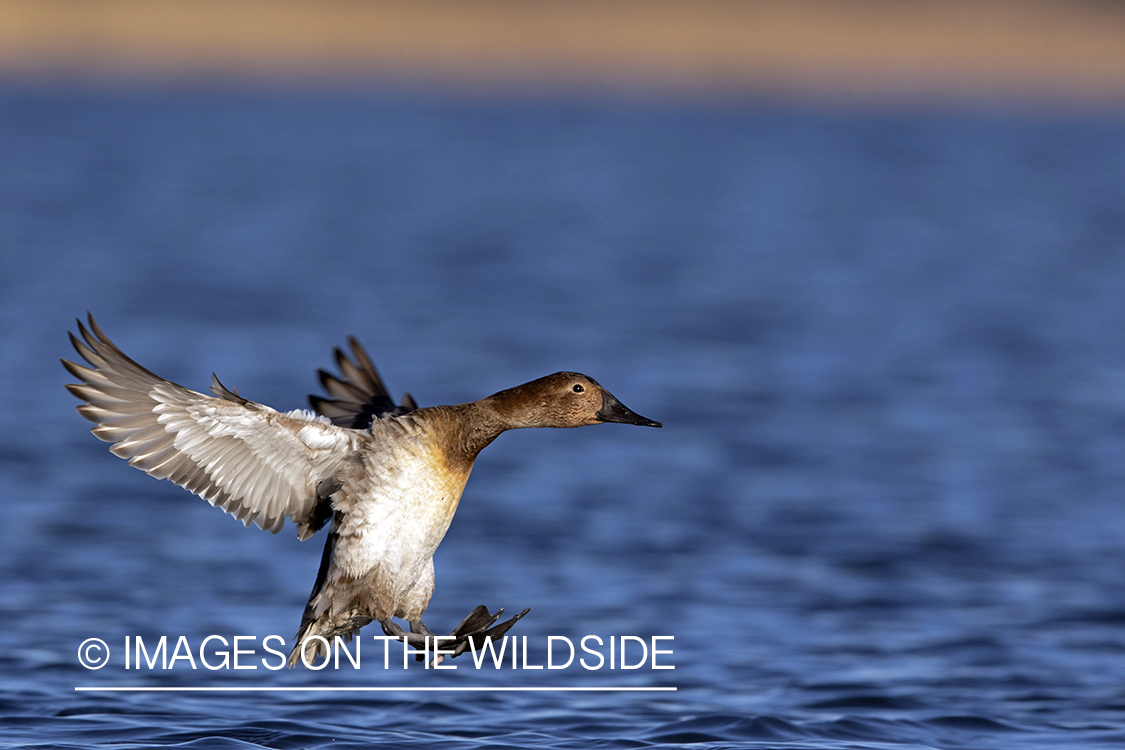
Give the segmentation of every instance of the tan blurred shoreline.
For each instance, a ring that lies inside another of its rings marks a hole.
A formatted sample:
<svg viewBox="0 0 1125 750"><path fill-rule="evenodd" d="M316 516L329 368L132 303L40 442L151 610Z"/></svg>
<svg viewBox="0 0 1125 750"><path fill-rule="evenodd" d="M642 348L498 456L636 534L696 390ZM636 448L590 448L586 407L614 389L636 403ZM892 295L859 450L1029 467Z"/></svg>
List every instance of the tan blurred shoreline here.
<svg viewBox="0 0 1125 750"><path fill-rule="evenodd" d="M1117 106L1125 102L1125 4L1095 1L896 2L884 0L774 0L677 2L630 0L555 2L548 0L490 0L482 2L359 0L0 0L0 80L144 80L271 81L302 84L325 82L401 82L486 90L624 89L673 94L745 93L894 101L958 100L1043 101Z"/></svg>

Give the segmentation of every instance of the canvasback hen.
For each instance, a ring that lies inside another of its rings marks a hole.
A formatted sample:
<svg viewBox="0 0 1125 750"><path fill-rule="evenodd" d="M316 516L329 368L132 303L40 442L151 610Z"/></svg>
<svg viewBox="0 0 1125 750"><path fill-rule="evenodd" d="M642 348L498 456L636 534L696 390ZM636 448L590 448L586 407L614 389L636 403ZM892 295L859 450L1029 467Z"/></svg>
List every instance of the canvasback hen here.
<svg viewBox="0 0 1125 750"><path fill-rule="evenodd" d="M71 343L89 367L62 359L63 366L82 383L65 386L82 402L77 411L94 424L93 435L112 444L109 451L154 477L171 480L244 522L277 534L291 518L302 541L331 521L321 563L289 660L290 667L299 662L310 637L307 658L315 658L336 635L347 639L375 620L386 633L421 649L433 634L421 620L434 591L433 555L449 527L478 453L509 429L541 427L569 428L611 422L657 427L661 424L632 412L590 376L562 371L466 404L418 408L409 394L396 406L364 349L349 336L353 362L339 349L334 350L340 377L321 370L318 377L331 398L308 397L314 411L296 410L283 413L241 397L213 376L210 396L181 387L144 369L114 345L89 315L89 329L78 320L80 338L70 333ZM454 655L483 644L485 637L499 638L529 610L497 625L502 609L492 615L483 604L472 611L441 645ZM409 622L409 633L392 620L392 616Z"/></svg>

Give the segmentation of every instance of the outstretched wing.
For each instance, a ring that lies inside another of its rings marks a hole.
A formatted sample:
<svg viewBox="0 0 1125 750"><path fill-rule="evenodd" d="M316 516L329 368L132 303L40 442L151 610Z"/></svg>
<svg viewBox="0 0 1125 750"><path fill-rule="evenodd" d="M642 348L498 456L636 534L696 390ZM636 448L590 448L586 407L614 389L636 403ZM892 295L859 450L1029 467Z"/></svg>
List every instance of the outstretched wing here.
<svg viewBox="0 0 1125 750"><path fill-rule="evenodd" d="M348 340L354 363L338 347L333 350L341 378L322 369L318 370L318 377L323 387L332 398L328 399L313 395L309 395L309 403L315 411L331 420L334 425L355 429L367 429L374 420L388 414L396 416L408 413L418 408L409 393L404 394L402 406L395 405L372 362L362 347L354 337L349 336Z"/></svg>
<svg viewBox="0 0 1125 750"><path fill-rule="evenodd" d="M325 514L316 506L336 489L332 481L332 472L357 451L357 434L334 426L322 417L301 410L284 414L230 392L213 377L212 397L182 387L156 376L127 357L108 339L90 315L90 330L78 322L81 340L70 334L71 343L91 368L63 360L64 367L83 383L66 385L70 392L85 402L77 410L96 425L92 434L112 444L110 451L154 477L170 479L244 522L277 533L290 515L299 528L299 537L305 539L323 525Z"/></svg>

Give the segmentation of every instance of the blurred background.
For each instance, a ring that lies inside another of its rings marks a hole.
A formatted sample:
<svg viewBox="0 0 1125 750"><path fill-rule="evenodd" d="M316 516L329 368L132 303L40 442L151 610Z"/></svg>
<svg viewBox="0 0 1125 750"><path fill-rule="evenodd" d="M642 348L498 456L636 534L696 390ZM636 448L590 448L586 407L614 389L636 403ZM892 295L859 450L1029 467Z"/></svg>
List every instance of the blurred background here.
<svg viewBox="0 0 1125 750"><path fill-rule="evenodd" d="M884 0L794 0L608 1L484 0L480 2L380 0L176 0L4 0L0 5L0 62L9 76L35 79L67 78L169 82L305 84L372 82L428 85L479 93L500 90L557 96L560 92L602 90L688 97L764 95L852 101L1053 100L1119 104L1125 93L1125 6L1111 0L1012 0L891 2Z"/></svg>
<svg viewBox="0 0 1125 750"><path fill-rule="evenodd" d="M1115 2L386 2L0 1L0 388L0 489L6 517L0 528L0 716L9 746L375 747L1120 747L1125 733L1125 5ZM129 468L87 432L57 358L72 357L64 332L89 309L124 351L161 376L204 391L212 371L245 396L281 409L299 408L347 333L361 338L395 395L409 389L422 405L468 401L562 368L588 372L663 431L624 427L508 433L482 454L436 563L438 585L426 622L447 632L476 604L533 611L514 631L541 642L549 635L675 635L674 673L390 672L125 672L120 663L89 673L74 658L83 640L293 634L320 561L320 542L249 530L182 490ZM178 695L75 693L74 686L678 686L676 694L461 693Z"/></svg>

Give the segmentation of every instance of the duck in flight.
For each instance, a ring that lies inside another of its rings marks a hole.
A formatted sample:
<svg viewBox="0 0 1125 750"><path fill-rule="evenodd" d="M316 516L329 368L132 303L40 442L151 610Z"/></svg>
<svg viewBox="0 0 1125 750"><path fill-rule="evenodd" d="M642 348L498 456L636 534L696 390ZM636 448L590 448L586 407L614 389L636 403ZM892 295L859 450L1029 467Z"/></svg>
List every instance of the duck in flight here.
<svg viewBox="0 0 1125 750"><path fill-rule="evenodd" d="M633 413L592 378L575 372L558 372L470 403L419 408L409 394L396 406L364 349L349 336L352 359L335 349L340 376L317 371L329 398L308 397L314 411L298 410L283 413L241 397L212 377L211 397L174 384L141 367L116 347L89 315L89 329L78 320L79 337L70 333L71 343L89 367L62 359L63 366L82 383L66 387L84 403L77 408L100 440L113 443L109 451L152 476L173 481L242 521L277 534L290 517L303 541L330 524L321 563L289 660L290 667L301 661L307 639L314 636L305 658L323 654L336 635L348 639L373 620L387 633L421 649L434 634L421 620L434 590L433 554L447 531L478 453L503 432L518 428L545 427L567 428L610 422L656 427L662 424ZM503 608L494 614L479 605L441 643L453 656L503 635L530 610L497 625ZM409 622L408 633L392 617Z"/></svg>

